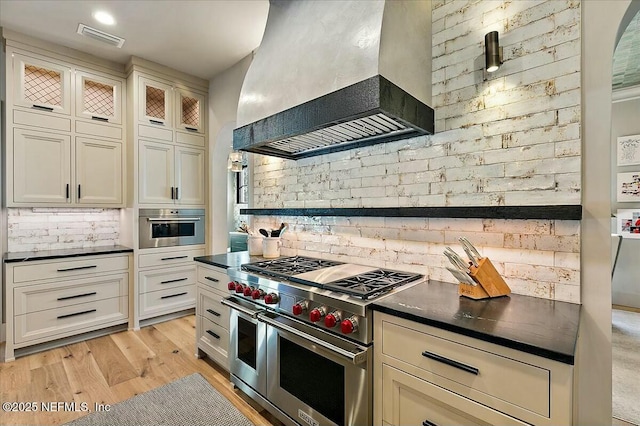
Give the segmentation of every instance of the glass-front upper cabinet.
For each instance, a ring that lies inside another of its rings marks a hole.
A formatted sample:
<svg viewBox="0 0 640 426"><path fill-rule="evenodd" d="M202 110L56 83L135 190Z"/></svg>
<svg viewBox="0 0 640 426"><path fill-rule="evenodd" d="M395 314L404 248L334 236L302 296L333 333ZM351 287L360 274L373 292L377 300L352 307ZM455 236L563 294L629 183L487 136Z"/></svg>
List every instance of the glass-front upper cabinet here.
<svg viewBox="0 0 640 426"><path fill-rule="evenodd" d="M171 117L172 109L171 110L172 102L173 90L170 85L144 77L140 77L140 81L139 118L143 123L168 127L172 127Z"/></svg>
<svg viewBox="0 0 640 426"><path fill-rule="evenodd" d="M118 124L122 124L122 85L121 81L114 80L109 78L78 70L76 74L76 116L97 121L113 123Z"/></svg>
<svg viewBox="0 0 640 426"><path fill-rule="evenodd" d="M70 115L71 71L68 65L13 53L14 79L14 105L33 109L61 114Z"/></svg>
<svg viewBox="0 0 640 426"><path fill-rule="evenodd" d="M176 99L176 104L175 108L176 112L176 128L191 132L204 133L204 96L199 94L181 89L175 89Z"/></svg>

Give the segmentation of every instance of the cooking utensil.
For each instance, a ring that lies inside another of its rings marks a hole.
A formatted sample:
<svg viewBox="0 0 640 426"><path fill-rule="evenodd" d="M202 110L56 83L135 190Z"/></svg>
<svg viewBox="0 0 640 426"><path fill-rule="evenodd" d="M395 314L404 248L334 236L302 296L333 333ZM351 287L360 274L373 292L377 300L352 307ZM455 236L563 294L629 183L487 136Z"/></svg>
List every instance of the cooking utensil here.
<svg viewBox="0 0 640 426"><path fill-rule="evenodd" d="M469 270L468 269L468 263L463 260L454 250L447 246L444 253L450 260L453 264L463 271Z"/></svg>
<svg viewBox="0 0 640 426"><path fill-rule="evenodd" d="M264 229L260 228L262 229L259 229L260 234L261 234L266 237L269 237L270 236L268 231Z"/></svg>
<svg viewBox="0 0 640 426"><path fill-rule="evenodd" d="M483 257L478 251L472 243L465 237L461 237L460 236L459 241L471 251L475 257L477 262L478 261Z"/></svg>
<svg viewBox="0 0 640 426"><path fill-rule="evenodd" d="M476 286L477 284L470 276L463 272L459 270L448 267L445 268L461 283L464 283Z"/></svg>
<svg viewBox="0 0 640 426"><path fill-rule="evenodd" d="M463 242L462 247L473 266L477 268L478 266L478 262L471 250L470 250Z"/></svg>

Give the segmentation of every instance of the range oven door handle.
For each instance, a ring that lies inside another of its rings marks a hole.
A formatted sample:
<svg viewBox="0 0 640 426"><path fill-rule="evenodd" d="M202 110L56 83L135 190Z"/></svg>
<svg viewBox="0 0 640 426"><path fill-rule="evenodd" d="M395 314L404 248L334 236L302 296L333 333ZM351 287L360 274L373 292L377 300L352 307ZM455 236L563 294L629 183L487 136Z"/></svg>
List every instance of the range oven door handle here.
<svg viewBox="0 0 640 426"><path fill-rule="evenodd" d="M285 324L283 324L264 315L258 315L258 320L267 324L275 328L292 334L305 340L309 341L330 351L340 355L345 358L346 358L354 364L357 365L367 360L367 352L366 350L355 353L339 347L331 343L305 333L295 328Z"/></svg>
<svg viewBox="0 0 640 426"><path fill-rule="evenodd" d="M254 319L258 317L258 314L262 312L263 311L254 311L229 300L231 299L222 299L220 302L224 305L230 307L230 308L240 312Z"/></svg>
<svg viewBox="0 0 640 426"><path fill-rule="evenodd" d="M200 221L201 219L202 218L196 217L172 218L168 217L162 218L158 217L156 218L148 218L146 219L150 222L185 222Z"/></svg>

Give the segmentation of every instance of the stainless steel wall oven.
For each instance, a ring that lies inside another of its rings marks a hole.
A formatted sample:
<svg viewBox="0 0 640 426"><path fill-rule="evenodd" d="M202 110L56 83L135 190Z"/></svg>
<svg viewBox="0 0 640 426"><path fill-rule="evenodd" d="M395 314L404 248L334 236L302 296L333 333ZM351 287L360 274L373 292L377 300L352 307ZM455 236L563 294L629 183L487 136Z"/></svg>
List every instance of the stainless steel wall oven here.
<svg viewBox="0 0 640 426"><path fill-rule="evenodd" d="M205 213L204 209L140 209L139 214L139 248L145 248L166 247L201 244L205 244Z"/></svg>

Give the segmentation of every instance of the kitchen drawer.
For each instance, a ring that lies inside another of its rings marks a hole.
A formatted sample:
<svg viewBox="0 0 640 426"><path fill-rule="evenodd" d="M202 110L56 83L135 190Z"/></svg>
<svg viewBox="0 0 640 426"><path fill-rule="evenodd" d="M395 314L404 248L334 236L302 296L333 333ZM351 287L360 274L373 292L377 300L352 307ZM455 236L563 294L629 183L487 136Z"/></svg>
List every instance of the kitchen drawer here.
<svg viewBox="0 0 640 426"><path fill-rule="evenodd" d="M157 139L171 142L173 139L173 132L172 130L156 126L139 125L138 128L139 137Z"/></svg>
<svg viewBox="0 0 640 426"><path fill-rule="evenodd" d="M181 310L190 309L195 307L196 293L195 285L190 285L140 294L139 297L139 305L140 319L144 319Z"/></svg>
<svg viewBox="0 0 640 426"><path fill-rule="evenodd" d="M229 347L229 334L228 330L212 322L206 318L201 316L197 316L197 346L211 357L215 361L229 371L228 349Z"/></svg>
<svg viewBox="0 0 640 426"><path fill-rule="evenodd" d="M26 346L104 327L126 322L128 317L128 297L124 296L75 305L41 311L15 316L14 323L14 341L16 347Z"/></svg>
<svg viewBox="0 0 640 426"><path fill-rule="evenodd" d="M189 285L195 285L196 281L196 273L195 268L191 264L190 266L165 269L154 269L150 271L141 271L139 274L139 293L144 293Z"/></svg>
<svg viewBox="0 0 640 426"><path fill-rule="evenodd" d="M96 257L88 257L72 258L75 260L40 261L28 262L13 267L13 283L19 283L45 279L52 280L60 279L68 277L86 275L93 275L113 271L128 270L129 266L129 255L121 255L123 256L109 257L104 256Z"/></svg>
<svg viewBox="0 0 640 426"><path fill-rule="evenodd" d="M81 305L99 300L114 298L127 295L129 281L127 272L122 274L104 276L97 278L88 278L52 283L24 286L14 288L14 314L18 315L75 305Z"/></svg>
<svg viewBox="0 0 640 426"><path fill-rule="evenodd" d="M548 369L539 367L433 335L427 332L382 321L382 354L406 363L407 367L403 369L425 380L439 384L449 390L466 396L476 401L494 405L494 401L503 401L548 418L550 414L550 389L551 373Z"/></svg>
<svg viewBox="0 0 640 426"><path fill-rule="evenodd" d="M122 126L115 125L117 126L96 123L92 122L87 122L78 120L75 124L76 124L76 133L79 133L91 136L97 136L115 139L122 140L123 136L123 131Z"/></svg>
<svg viewBox="0 0 640 426"><path fill-rule="evenodd" d="M35 113L18 110L14 110L14 123L18 125L24 125L41 128L49 130L71 132L71 120L67 118L56 117L49 114Z"/></svg>
<svg viewBox="0 0 640 426"><path fill-rule="evenodd" d="M223 293L228 294L229 292L227 285L230 280L226 273L215 270L215 269L198 265L197 270L198 278L198 282L205 285L213 288L223 292Z"/></svg>
<svg viewBox="0 0 640 426"><path fill-rule="evenodd" d="M199 249L179 250L155 253L139 254L139 268L154 267L160 267L183 263L193 262L193 258L204 255L204 248Z"/></svg>
<svg viewBox="0 0 640 426"><path fill-rule="evenodd" d="M382 402L383 421L389 425L402 426L436 425L440 426L475 425L524 425L527 424L463 397L426 381L387 365L382 365L382 372L383 393Z"/></svg>
<svg viewBox="0 0 640 426"><path fill-rule="evenodd" d="M221 300L226 296L215 290L208 290L198 285L197 292L197 303L196 310L197 314L202 316L228 330L229 328L229 307L222 305Z"/></svg>
<svg viewBox="0 0 640 426"><path fill-rule="evenodd" d="M201 147L205 147L205 139L204 135L199 135L190 133L180 132L176 132L176 143L189 145Z"/></svg>

